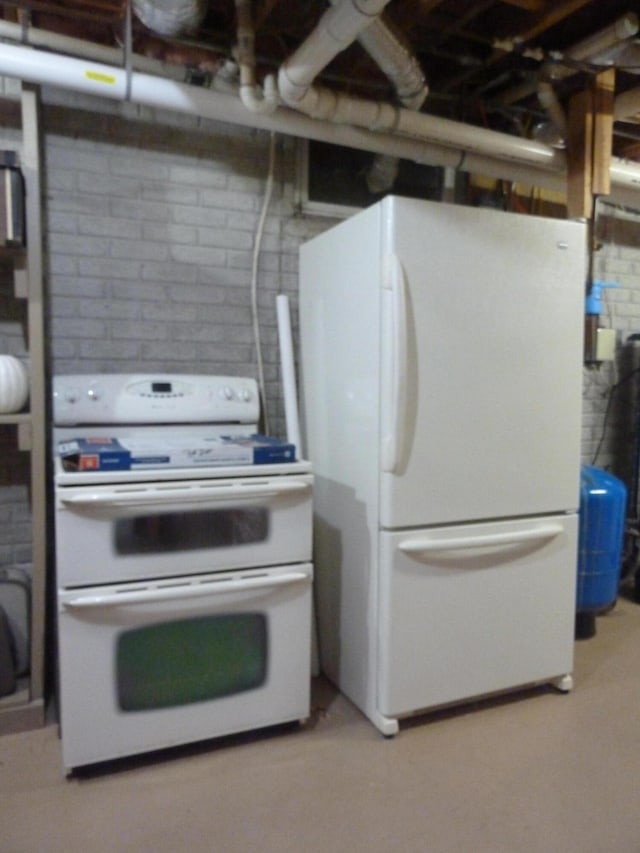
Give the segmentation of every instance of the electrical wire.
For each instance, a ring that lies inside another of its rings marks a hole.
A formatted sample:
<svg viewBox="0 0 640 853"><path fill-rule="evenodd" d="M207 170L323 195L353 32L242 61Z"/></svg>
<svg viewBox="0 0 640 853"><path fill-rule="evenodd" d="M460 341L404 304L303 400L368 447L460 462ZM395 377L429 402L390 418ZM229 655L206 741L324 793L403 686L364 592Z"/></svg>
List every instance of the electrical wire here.
<svg viewBox="0 0 640 853"><path fill-rule="evenodd" d="M275 166L276 134L272 131L270 135L268 172L261 213L255 237L252 267L251 290L251 304L253 329L257 368L259 393L261 398L261 406L265 433L269 435L269 424L262 352L258 308L258 270L259 258L267 211L270 203L273 187Z"/></svg>
<svg viewBox="0 0 640 853"><path fill-rule="evenodd" d="M619 389L635 376L640 373L640 367L636 367L624 376L609 388L607 396L607 404L605 410L601 435L592 460L592 465L596 465L605 438L608 421L615 393Z"/></svg>

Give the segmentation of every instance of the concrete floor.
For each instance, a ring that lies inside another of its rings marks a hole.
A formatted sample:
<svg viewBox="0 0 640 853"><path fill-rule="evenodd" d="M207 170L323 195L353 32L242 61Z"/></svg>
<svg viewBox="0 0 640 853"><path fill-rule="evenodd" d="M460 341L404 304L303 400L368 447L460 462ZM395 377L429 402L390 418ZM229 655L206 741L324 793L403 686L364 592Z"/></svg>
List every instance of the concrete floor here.
<svg viewBox="0 0 640 853"><path fill-rule="evenodd" d="M320 678L314 685L314 712L308 725L230 738L107 765L68 778L63 774L57 726L0 738L0 850L4 853L178 853L257 851L264 853L454 853L637 853L640 849L640 818L637 793L640 776L640 606L622 597L612 612L598 619L596 637L576 643L575 690L567 696L542 688L406 722L395 739L385 740L355 708Z"/></svg>

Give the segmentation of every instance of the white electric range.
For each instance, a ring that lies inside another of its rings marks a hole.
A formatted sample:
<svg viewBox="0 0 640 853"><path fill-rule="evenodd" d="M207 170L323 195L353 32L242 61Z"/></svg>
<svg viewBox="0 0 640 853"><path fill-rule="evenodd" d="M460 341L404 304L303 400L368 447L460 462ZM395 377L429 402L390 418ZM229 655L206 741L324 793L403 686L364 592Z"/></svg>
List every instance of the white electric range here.
<svg viewBox="0 0 640 853"><path fill-rule="evenodd" d="M310 700L312 472L305 460L271 464L197 464L172 468L160 461L132 470L66 470L56 451L54 477L60 709L64 765L68 768L308 717ZM260 409L257 384L250 378L189 375L112 374L59 376L53 382L54 448L77 439L134 439L153 447L165 442L188 446L226 434L248 437L256 432Z"/></svg>

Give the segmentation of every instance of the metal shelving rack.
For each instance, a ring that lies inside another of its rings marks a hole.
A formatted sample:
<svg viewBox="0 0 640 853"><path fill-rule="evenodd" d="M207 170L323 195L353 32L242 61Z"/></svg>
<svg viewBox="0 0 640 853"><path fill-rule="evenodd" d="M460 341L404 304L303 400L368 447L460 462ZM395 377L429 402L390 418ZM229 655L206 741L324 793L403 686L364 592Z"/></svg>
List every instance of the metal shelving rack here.
<svg viewBox="0 0 640 853"><path fill-rule="evenodd" d="M35 728L44 725L45 716L44 676L45 664L45 607L47 550L46 477L46 420L42 207L42 155L39 88L22 84L20 96L20 117L21 131L19 141L0 139L0 148L15 151L25 185L26 248L20 249L2 249L4 260L9 256L13 266L15 299L26 300L26 328L30 367L30 399L28 411L17 414L0 415L0 424L16 425L19 450L30 453L30 493L32 540L32 572L30 628L30 673L20 683L17 692L0 699L0 734Z"/></svg>

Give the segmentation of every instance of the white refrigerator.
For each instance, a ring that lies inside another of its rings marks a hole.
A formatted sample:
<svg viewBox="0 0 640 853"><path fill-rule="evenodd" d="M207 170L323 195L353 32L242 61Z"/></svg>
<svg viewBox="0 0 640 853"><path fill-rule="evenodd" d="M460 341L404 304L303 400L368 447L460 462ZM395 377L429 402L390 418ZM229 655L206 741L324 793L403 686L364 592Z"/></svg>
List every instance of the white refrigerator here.
<svg viewBox="0 0 640 853"><path fill-rule="evenodd" d="M564 692L572 687L581 419L581 371L586 254L585 224L390 196L302 245L300 256L300 313L302 420L307 452L314 465L316 604L321 664L325 673L386 736L397 733L401 717L531 684L550 682Z"/></svg>

